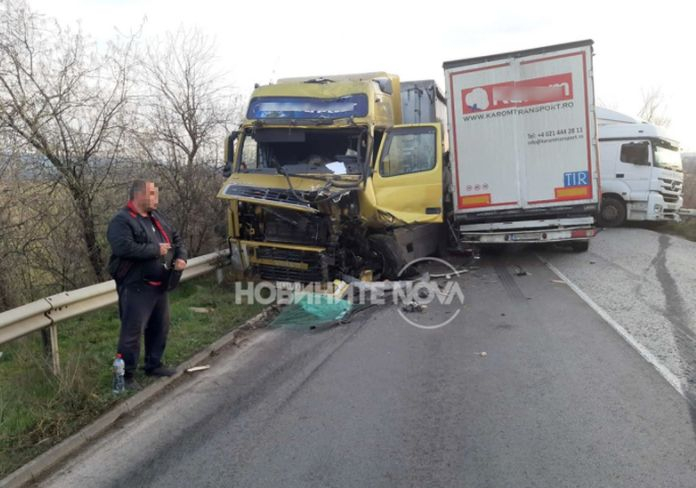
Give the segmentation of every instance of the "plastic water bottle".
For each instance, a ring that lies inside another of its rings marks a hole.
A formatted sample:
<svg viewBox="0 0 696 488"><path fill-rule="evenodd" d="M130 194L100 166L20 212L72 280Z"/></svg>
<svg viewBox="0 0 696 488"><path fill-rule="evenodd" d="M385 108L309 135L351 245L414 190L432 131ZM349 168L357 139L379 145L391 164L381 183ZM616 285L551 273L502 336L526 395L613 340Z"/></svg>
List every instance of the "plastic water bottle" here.
<svg viewBox="0 0 696 488"><path fill-rule="evenodd" d="M122 393L125 389L125 364L120 353L116 355L116 357L113 363L113 376L112 391L114 394L118 394Z"/></svg>

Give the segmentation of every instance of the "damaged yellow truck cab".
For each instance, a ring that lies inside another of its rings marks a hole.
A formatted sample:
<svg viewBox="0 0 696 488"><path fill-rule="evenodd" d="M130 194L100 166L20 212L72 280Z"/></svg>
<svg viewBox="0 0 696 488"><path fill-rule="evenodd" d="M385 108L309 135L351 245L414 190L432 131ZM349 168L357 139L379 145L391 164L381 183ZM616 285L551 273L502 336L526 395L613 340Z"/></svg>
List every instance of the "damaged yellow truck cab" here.
<svg viewBox="0 0 696 488"><path fill-rule="evenodd" d="M290 281L326 281L345 275L359 276L362 270L371 269L385 277L394 278L408 261L431 253L436 249L444 216L443 187L443 121L422 117L420 104L404 103L399 77L382 72L351 75L286 79L254 89L245 117L238 130L230 134L226 147L226 180L218 196L229 201L228 227L231 250L243 267L264 279ZM428 81L431 94L413 82L408 85L409 95L444 104L444 99L434 83ZM410 110L402 124L402 108Z"/></svg>

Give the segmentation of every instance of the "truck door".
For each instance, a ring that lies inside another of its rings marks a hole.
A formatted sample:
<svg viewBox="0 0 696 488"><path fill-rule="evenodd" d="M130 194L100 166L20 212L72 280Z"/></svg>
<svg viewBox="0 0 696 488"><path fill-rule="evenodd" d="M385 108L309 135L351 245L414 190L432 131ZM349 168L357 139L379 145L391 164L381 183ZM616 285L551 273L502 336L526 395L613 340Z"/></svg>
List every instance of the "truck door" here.
<svg viewBox="0 0 696 488"><path fill-rule="evenodd" d="M395 126L388 130L382 141L375 166L372 180L376 209L396 219L396 223L441 223L443 219L442 133L440 124L414 124Z"/></svg>
<svg viewBox="0 0 696 488"><path fill-rule="evenodd" d="M630 193L627 199L632 200L647 201L650 188L651 174L651 158L650 143L647 141L622 141L619 150L619 159L616 165L616 172L614 176L620 181L624 181L629 188Z"/></svg>

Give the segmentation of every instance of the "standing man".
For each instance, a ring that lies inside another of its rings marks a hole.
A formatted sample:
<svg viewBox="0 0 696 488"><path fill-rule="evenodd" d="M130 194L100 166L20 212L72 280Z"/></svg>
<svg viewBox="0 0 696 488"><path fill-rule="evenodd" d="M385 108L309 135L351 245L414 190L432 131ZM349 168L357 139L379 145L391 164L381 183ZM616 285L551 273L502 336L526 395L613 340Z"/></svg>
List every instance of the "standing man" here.
<svg viewBox="0 0 696 488"><path fill-rule="evenodd" d="M145 374L151 376L172 376L176 371L163 365L162 358L165 349L170 320L167 293L168 283L172 269L179 272L185 268L187 255L181 239L175 229L168 224L156 210L158 205L158 189L152 181L135 180L130 187L128 203L112 219L108 227L107 236L112 252L109 262L109 270L117 285L121 325L118 349L125 362L125 386L131 389L138 388L134 378L140 351L140 338L144 333L145 359Z"/></svg>

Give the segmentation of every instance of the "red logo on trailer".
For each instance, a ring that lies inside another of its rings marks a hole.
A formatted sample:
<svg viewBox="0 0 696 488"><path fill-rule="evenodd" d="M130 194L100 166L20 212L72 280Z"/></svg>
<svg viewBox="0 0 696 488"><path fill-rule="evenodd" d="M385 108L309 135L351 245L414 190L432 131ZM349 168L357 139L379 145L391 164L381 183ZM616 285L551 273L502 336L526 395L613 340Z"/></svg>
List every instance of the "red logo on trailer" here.
<svg viewBox="0 0 696 488"><path fill-rule="evenodd" d="M562 74L518 81L513 81L469 88L462 90L462 110L464 114L469 114L503 109L513 107L521 107L569 100L573 99L572 73Z"/></svg>

